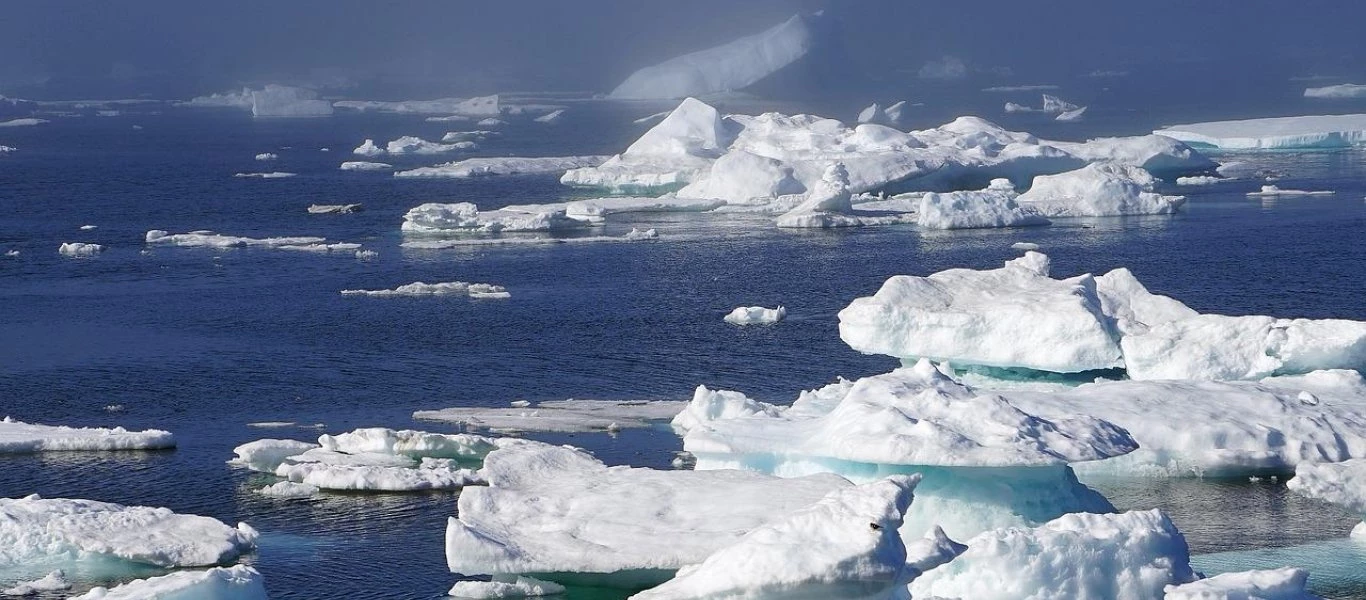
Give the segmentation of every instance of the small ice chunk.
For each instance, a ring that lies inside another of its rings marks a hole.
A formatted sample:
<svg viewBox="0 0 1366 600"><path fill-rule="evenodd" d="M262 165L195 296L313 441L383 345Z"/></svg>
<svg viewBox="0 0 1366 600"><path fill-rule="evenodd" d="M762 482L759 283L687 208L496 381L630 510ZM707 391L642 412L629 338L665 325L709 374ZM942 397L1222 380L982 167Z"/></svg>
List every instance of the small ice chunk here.
<svg viewBox="0 0 1366 600"><path fill-rule="evenodd" d="M1263 185L1259 191L1255 192L1248 192L1246 195L1250 197L1276 197L1299 196L1319 196L1334 195L1335 191L1331 190L1317 191L1312 191L1292 189L1283 189L1273 185Z"/></svg>
<svg viewBox="0 0 1366 600"><path fill-rule="evenodd" d="M376 145L373 139L365 139L363 143L352 151L354 154L363 156L372 157L381 156L385 154L386 150Z"/></svg>
<svg viewBox="0 0 1366 600"><path fill-rule="evenodd" d="M404 136L389 142L386 147L386 153L393 155L414 154L423 155L438 154L456 151L464 151L477 149L477 145L470 141L464 141L447 144L427 141L415 136Z"/></svg>
<svg viewBox="0 0 1366 600"><path fill-rule="evenodd" d="M1056 121L1065 122L1076 122L1081 121L1088 108L1089 107L1083 106L1081 107L1064 111L1058 114L1055 118Z"/></svg>
<svg viewBox="0 0 1366 600"><path fill-rule="evenodd" d="M393 289L369 290L354 289L341 291L341 295L358 295L376 297L416 296L445 296L449 295L466 296L473 298L486 299L492 298L501 299L509 298L510 294L503 287L490 284L459 282L426 283L416 282L399 286Z"/></svg>
<svg viewBox="0 0 1366 600"><path fill-rule="evenodd" d="M238 565L231 567L219 567L203 571L180 571L157 577L136 580L111 588L98 587L71 600L183 600L194 599L235 600L267 600L268 596L264 584L264 578L254 568L243 565Z"/></svg>
<svg viewBox="0 0 1366 600"><path fill-rule="evenodd" d="M1205 185L1211 185L1225 180L1223 178L1212 176L1188 176L1184 177L1179 177L1174 181L1178 185L1186 186Z"/></svg>
<svg viewBox="0 0 1366 600"><path fill-rule="evenodd" d="M565 109L560 109L535 118L534 121L541 123L555 123L562 119Z"/></svg>
<svg viewBox="0 0 1366 600"><path fill-rule="evenodd" d="M757 415L778 416L783 409L770 404L754 400L739 392L723 390L712 390L701 384L696 389L692 400L687 403L686 407L673 418L671 425L675 431L684 433L705 423L721 419L730 419Z"/></svg>
<svg viewBox="0 0 1366 600"><path fill-rule="evenodd" d="M1287 488L1304 496L1321 500L1341 506L1359 515L1366 516L1366 458L1356 458L1340 462L1302 462L1295 468L1295 476L1285 483Z"/></svg>
<svg viewBox="0 0 1366 600"><path fill-rule="evenodd" d="M1341 84L1327 86L1306 88L1303 94L1305 98L1338 99L1359 98L1366 97L1366 85L1354 84Z"/></svg>
<svg viewBox="0 0 1366 600"><path fill-rule="evenodd" d="M244 467L257 472L272 473L288 458L302 454L311 449L318 448L319 444L287 439L262 439L237 446L234 450L236 457L228 462L229 464Z"/></svg>
<svg viewBox="0 0 1366 600"><path fill-rule="evenodd" d="M289 481L281 481L261 488L256 492L262 495L284 499L297 499L313 497L318 494L320 490L318 487L304 483L297 483Z"/></svg>
<svg viewBox="0 0 1366 600"><path fill-rule="evenodd" d="M372 250L357 250L355 253L355 257L359 260L367 261L376 259L380 254L376 251Z"/></svg>
<svg viewBox="0 0 1366 600"><path fill-rule="evenodd" d="M339 167L340 170L358 171L372 171L389 170L393 168L391 164L379 162L361 161L345 161Z"/></svg>
<svg viewBox="0 0 1366 600"><path fill-rule="evenodd" d="M61 255L69 257L80 258L91 257L100 254L104 249L103 245L91 243L72 242L70 243L62 243L59 247L58 251Z"/></svg>
<svg viewBox="0 0 1366 600"><path fill-rule="evenodd" d="M273 153L260 153L255 156L255 160L260 161L273 161L279 158L277 154Z"/></svg>
<svg viewBox="0 0 1366 600"><path fill-rule="evenodd" d="M776 323L784 319L787 313L785 307L781 305L772 309L759 306L738 307L724 317L724 321L736 325L767 324Z"/></svg>
<svg viewBox="0 0 1366 600"><path fill-rule="evenodd" d="M490 581L463 581L455 583L447 593L448 596L472 599L505 599L547 596L565 593L564 586L551 582L524 576L516 576L496 576Z"/></svg>
<svg viewBox="0 0 1366 600"><path fill-rule="evenodd" d="M1017 195L1009 179L994 179L987 189L976 191L961 191L942 193L928 193L922 196L917 217L918 226L929 229L954 229L1016 227L1048 224L1047 219L1025 212L1016 201Z"/></svg>
<svg viewBox="0 0 1366 600"><path fill-rule="evenodd" d="M36 580L18 583L11 587L0 591L0 595L7 596L25 596L38 594L44 592L51 592L67 590L73 586L66 578L63 570L55 570L44 577Z"/></svg>
<svg viewBox="0 0 1366 600"><path fill-rule="evenodd" d="M83 225L78 228L83 231L87 231L97 229L98 226L94 225L92 225L86 224L88 225Z"/></svg>
<svg viewBox="0 0 1366 600"><path fill-rule="evenodd" d="M494 117L490 117L481 120L476 123L476 125L484 127L495 127L505 125L508 123L501 119Z"/></svg>
<svg viewBox="0 0 1366 600"><path fill-rule="evenodd" d="M406 212L401 228L404 233L433 235L438 234L519 232L534 231L550 231L582 228L588 225L582 221L568 217L563 209L557 210L548 209L540 212L482 211L473 203L462 202L449 204L429 203L420 205Z"/></svg>
<svg viewBox="0 0 1366 600"><path fill-rule="evenodd" d="M362 209L362 205L358 203L348 204L326 205L314 204L307 207L307 212L311 214L347 214L357 212Z"/></svg>
<svg viewBox="0 0 1366 600"><path fill-rule="evenodd" d="M241 172L234 174L234 177L243 178L251 178L274 179L294 177L298 174L290 172Z"/></svg>
<svg viewBox="0 0 1366 600"><path fill-rule="evenodd" d="M1024 251L1036 251L1040 249L1039 244L1028 242L1016 242L1011 245L1012 250L1013 249Z"/></svg>

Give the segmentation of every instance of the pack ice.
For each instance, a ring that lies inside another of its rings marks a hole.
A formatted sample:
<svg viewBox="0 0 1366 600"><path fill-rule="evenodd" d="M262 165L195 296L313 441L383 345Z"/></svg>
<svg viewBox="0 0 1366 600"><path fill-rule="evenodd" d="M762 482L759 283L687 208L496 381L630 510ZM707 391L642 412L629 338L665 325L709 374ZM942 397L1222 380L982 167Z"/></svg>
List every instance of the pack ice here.
<svg viewBox="0 0 1366 600"><path fill-rule="evenodd" d="M401 229L405 234L438 235L442 234L550 231L581 228L588 225L583 221L568 217L563 210L540 210L533 212L519 212L512 210L480 211L474 203L463 202L450 204L430 203L420 205L406 212Z"/></svg>
<svg viewBox="0 0 1366 600"><path fill-rule="evenodd" d="M1049 257L1032 251L993 270L952 269L924 277L900 276L889 278L873 296L856 299L839 313L841 338L857 351L913 360L924 357L955 364L1028 369L1064 373L1123 368L1132 379L1249 380L1328 369L1360 369L1366 367L1366 322L1331 319L1318 320L1200 314L1169 297L1152 294L1125 268L1098 277L1088 274L1066 279L1051 279Z"/></svg>
<svg viewBox="0 0 1366 600"><path fill-rule="evenodd" d="M471 158L433 166L395 172L394 177L419 177L462 178L492 176L553 174L562 173L573 169L599 165L608 158L604 156L571 156L567 157L487 157Z"/></svg>
<svg viewBox="0 0 1366 600"><path fill-rule="evenodd" d="M129 431L121 427L109 428L77 428L24 423L6 416L0 423L0 454L10 454L52 451L101 451L166 449L175 447L175 440L170 432L158 430Z"/></svg>
<svg viewBox="0 0 1366 600"><path fill-rule="evenodd" d="M1209 147L1227 150L1339 148L1366 143L1366 114L1348 114L1346 115L1282 117L1212 122L1168 126L1153 133L1182 141L1197 147Z"/></svg>
<svg viewBox="0 0 1366 600"><path fill-rule="evenodd" d="M59 560L76 561L103 558L161 567L188 567L224 564L253 549L259 534L245 523L232 527L210 517L178 514L164 508L129 506L79 499L47 499L33 495L17 499L0 498L0 568L18 566L29 562Z"/></svg>

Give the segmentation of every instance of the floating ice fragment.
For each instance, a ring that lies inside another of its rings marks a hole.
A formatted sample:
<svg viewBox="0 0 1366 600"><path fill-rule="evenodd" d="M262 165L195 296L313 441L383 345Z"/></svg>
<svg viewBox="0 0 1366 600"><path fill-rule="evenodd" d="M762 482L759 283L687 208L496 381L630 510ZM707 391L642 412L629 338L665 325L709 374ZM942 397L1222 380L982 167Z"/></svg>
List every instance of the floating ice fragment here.
<svg viewBox="0 0 1366 600"><path fill-rule="evenodd" d="M1016 197L1016 202L1027 211L1049 218L1068 217L1172 214L1184 204L1184 196L1166 196L1155 193L1156 179L1147 171L1139 167L1106 163L1094 163L1077 170L1058 174L1036 176L1030 190Z"/></svg>
<svg viewBox="0 0 1366 600"><path fill-rule="evenodd" d="M1328 86L1306 88L1302 96L1308 98L1335 99L1358 98L1366 97L1366 85L1354 84L1341 84Z"/></svg>
<svg viewBox="0 0 1366 600"><path fill-rule="evenodd" d="M345 161L339 167L340 170L362 171L370 171L389 170L393 168L391 164L379 162L361 161Z"/></svg>
<svg viewBox="0 0 1366 600"><path fill-rule="evenodd" d="M1173 126L1153 132L1158 135L1170 137L1198 147L1212 147L1226 150L1339 148L1366 143L1366 113L1345 115L1284 117L1199 123Z"/></svg>
<svg viewBox="0 0 1366 600"><path fill-rule="evenodd" d="M341 291L341 295L358 295L376 297L414 296L440 296L455 295L481 299L495 298L500 299L510 298L510 294L501 286L489 284L460 282L427 283L416 282L399 286L393 289L371 290L364 290L354 289Z"/></svg>
<svg viewBox="0 0 1366 600"><path fill-rule="evenodd" d="M272 161L278 159L278 155L273 153L262 153L255 155L255 160L260 161Z"/></svg>
<svg viewBox="0 0 1366 600"><path fill-rule="evenodd" d="M0 423L0 454L29 453L51 451L100 451L166 449L176 447L172 433L160 430L129 431L121 427L108 428L77 428L23 423L6 416Z"/></svg>
<svg viewBox="0 0 1366 600"><path fill-rule="evenodd" d="M96 587L86 594L76 597L71 600L264 600L268 599L262 575L252 567L238 565L231 567L221 567L203 571L181 571L162 576L136 580L112 588Z"/></svg>
<svg viewBox="0 0 1366 600"><path fill-rule="evenodd" d="M362 204L357 203L353 204L325 205L314 204L307 207L307 212L311 214L347 214L357 212L362 208Z"/></svg>
<svg viewBox="0 0 1366 600"><path fill-rule="evenodd" d="M541 123L556 123L561 119L565 111L563 109L559 109L544 115L535 118L534 121Z"/></svg>
<svg viewBox="0 0 1366 600"><path fill-rule="evenodd" d="M373 139L367 139L359 146L353 150L353 153L358 155L370 157L380 156L386 153L386 150L376 145Z"/></svg>
<svg viewBox="0 0 1366 600"><path fill-rule="evenodd" d="M1309 593L1307 589L1308 572L1302 569L1286 567L1286 568L1225 573L1184 584L1166 586L1164 600L1322 600L1317 596Z"/></svg>
<svg viewBox="0 0 1366 600"><path fill-rule="evenodd" d="M234 175L234 177L245 178L252 178L271 179L295 177L298 174L289 172L239 172Z"/></svg>
<svg viewBox="0 0 1366 600"><path fill-rule="evenodd" d="M1246 195L1250 197L1277 197L1300 196L1320 196L1335 195L1335 190L1310 191L1293 189L1282 189L1274 185L1263 185L1259 191L1255 192L1248 192Z"/></svg>
<svg viewBox="0 0 1366 600"><path fill-rule="evenodd" d="M568 157L483 157L466 159L434 166L396 172L395 177L436 177L459 178L510 175L530 175L563 173L568 170L598 165L608 158L604 156L570 156Z"/></svg>
<svg viewBox="0 0 1366 600"><path fill-rule="evenodd" d="M667 422L677 414L686 403L675 401L615 401L568 400L544 402L533 406L526 401L514 401L511 408L466 407L414 412L413 417L420 420L452 422L474 430L486 430L503 433L516 432L577 432L606 431L614 423L619 428L646 428Z"/></svg>
<svg viewBox="0 0 1366 600"><path fill-rule="evenodd" d="M62 243L59 247L58 251L61 255L70 257L79 258L91 257L99 254L104 250L104 246L99 244L75 242L69 243Z"/></svg>
<svg viewBox="0 0 1366 600"><path fill-rule="evenodd" d="M0 591L0 595L7 596L25 596L39 594L43 592L51 592L67 590L73 586L66 578L63 570L55 570L44 577L36 580L18 583L12 587Z"/></svg>
<svg viewBox="0 0 1366 600"><path fill-rule="evenodd" d="M19 118L6 121L0 121L0 128L14 127L31 126L47 123L49 122L48 120L36 118Z"/></svg>
<svg viewBox="0 0 1366 600"><path fill-rule="evenodd" d="M1174 181L1178 185L1211 185L1225 180L1223 178L1211 176L1188 176L1184 177L1179 177Z"/></svg>
<svg viewBox="0 0 1366 600"><path fill-rule="evenodd" d="M759 306L747 307L738 307L724 317L725 322L736 325L767 324L779 322L787 315L785 307L781 306L771 309Z"/></svg>

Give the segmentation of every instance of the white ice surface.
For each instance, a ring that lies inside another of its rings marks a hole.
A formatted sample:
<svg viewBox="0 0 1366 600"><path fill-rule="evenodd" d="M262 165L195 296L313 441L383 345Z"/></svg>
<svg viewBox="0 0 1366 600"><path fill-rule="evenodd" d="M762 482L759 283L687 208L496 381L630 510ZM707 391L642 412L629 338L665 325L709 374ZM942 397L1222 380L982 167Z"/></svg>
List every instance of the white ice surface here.
<svg viewBox="0 0 1366 600"><path fill-rule="evenodd" d="M66 590L72 587L71 581L67 580L63 571L56 570L43 577L35 580L16 583L14 586L0 590L0 596L28 596L46 592L53 592Z"/></svg>
<svg viewBox="0 0 1366 600"><path fill-rule="evenodd" d="M541 445L529 445L496 450L484 460L489 486L465 488L460 497L456 518L449 519L446 534L446 559L451 572L466 574L547 574L580 573L632 576L632 572L661 569L664 573L643 573L638 576L656 582L669 578L668 571L704 561L708 556L738 541L748 532L817 502L830 491L851 485L839 476L827 475L798 478L781 478L741 471L663 471L626 467L608 467L579 449Z"/></svg>
<svg viewBox="0 0 1366 600"><path fill-rule="evenodd" d="M1202 314L1182 319L1150 324L1148 332L1125 335L1121 342L1128 375L1135 379L1199 379L1222 380L1255 379L1275 375L1302 373L1322 369L1366 369L1366 322L1335 319L1280 319L1267 316L1230 316Z"/></svg>
<svg viewBox="0 0 1366 600"><path fill-rule="evenodd" d="M247 247L260 248L285 249L289 248L315 250L321 246L326 249L326 239L321 237L285 237L255 238L223 235L204 230L180 234L171 234L163 230L149 230L145 236L145 242L149 245L167 245L185 247L216 248L243 248Z"/></svg>
<svg viewBox="0 0 1366 600"><path fill-rule="evenodd" d="M487 176L555 174L574 169L594 166L600 164L608 158L604 156L571 156L567 157L536 157L532 158L512 157L487 157L471 158L439 165L395 172L395 177L432 177L463 178Z"/></svg>
<svg viewBox="0 0 1366 600"><path fill-rule="evenodd" d="M104 249L103 245L91 243L73 242L61 244L58 249L59 254L69 257L79 258L95 256L101 253Z"/></svg>
<svg viewBox="0 0 1366 600"><path fill-rule="evenodd" d="M262 89L251 91L251 106L253 117L310 117L329 116L333 114L333 108L330 102L318 99L316 92L301 88L269 84Z"/></svg>
<svg viewBox="0 0 1366 600"><path fill-rule="evenodd" d="M551 582L523 576L498 577L490 581L464 581L455 583L447 593L448 596L481 600L490 599L521 598L560 595L565 591L564 586Z"/></svg>
<svg viewBox="0 0 1366 600"><path fill-rule="evenodd" d="M1328 190L1310 191L1306 190L1290 189L1283 189L1273 185L1263 185L1259 191L1255 192L1248 192L1246 195L1250 197L1273 197L1316 196L1321 196L1334 195L1336 191Z"/></svg>
<svg viewBox="0 0 1366 600"><path fill-rule="evenodd" d="M1051 175L1036 176L1030 189L1016 198L1016 202L1025 210L1047 218L1168 214L1175 212L1184 202L1184 197L1159 195L1153 191L1156 181L1150 173L1139 167L1108 163L1094 163L1077 170Z"/></svg>
<svg viewBox="0 0 1366 600"><path fill-rule="evenodd" d="M463 202L450 204L430 203L420 205L406 212L401 229L406 234L431 235L469 233L489 233L568 230L585 227L584 221L568 217L563 210L548 210L541 212L515 212L502 210L480 211L474 203Z"/></svg>
<svg viewBox="0 0 1366 600"><path fill-rule="evenodd" d="M1303 462L1296 467L1294 477L1287 482L1287 488L1302 495L1326 501L1343 507L1358 514L1366 516L1366 458L1357 458L1340 462L1325 462L1321 463Z"/></svg>
<svg viewBox="0 0 1366 600"><path fill-rule="evenodd" d="M385 153L392 155L400 155L409 154L424 155L441 154L456 151L467 151L477 149L477 143L470 141L460 141L453 143L442 143L427 141L415 136L403 136L387 143Z"/></svg>
<svg viewBox="0 0 1366 600"><path fill-rule="evenodd" d="M1166 586L1164 600L1320 600L1318 596L1309 593L1306 588L1309 573L1302 569L1287 567L1286 568L1226 573L1184 584Z"/></svg>
<svg viewBox="0 0 1366 600"><path fill-rule="evenodd" d="M406 114L452 115L462 117L499 115L502 109L498 95L469 98L443 98L430 100L382 101L338 101L333 104L336 108L363 111L388 112Z"/></svg>
<svg viewBox="0 0 1366 600"><path fill-rule="evenodd" d="M307 207L306 211L311 214L345 214L357 212L362 208L362 204L339 204L333 205L313 204Z"/></svg>
<svg viewBox="0 0 1366 600"><path fill-rule="evenodd" d="M24 423L5 417L0 423L0 454L9 454L54 451L97 451L166 449L175 447L175 440L170 432L159 430L129 431L121 427L109 428L77 428Z"/></svg>
<svg viewBox="0 0 1366 600"><path fill-rule="evenodd" d="M1196 146L1207 146L1228 150L1337 148L1366 143L1366 114L1347 114L1347 115L1283 117L1174 125L1154 132L1159 135L1170 137Z"/></svg>
<svg viewBox="0 0 1366 600"><path fill-rule="evenodd" d="M1302 96L1308 98L1335 99L1356 98L1366 97L1366 85L1354 84L1341 84L1327 86L1306 88Z"/></svg>
<svg viewBox="0 0 1366 600"><path fill-rule="evenodd" d="M416 411L413 415L414 419L456 423L471 429L499 432L573 432L612 431L629 428L644 428L669 421L686 405L682 401L620 401L564 400L509 407L462 407L423 411Z"/></svg>
<svg viewBox="0 0 1366 600"><path fill-rule="evenodd" d="M341 295L355 295L375 297L421 296L447 296L451 295L485 299L507 298L511 295L501 286L489 284L460 282L453 282L429 283L416 282L399 286L393 289L368 290L358 289L342 290Z"/></svg>
<svg viewBox="0 0 1366 600"><path fill-rule="evenodd" d="M562 119L565 112L563 108L532 119L536 122L543 123L557 123Z"/></svg>
<svg viewBox="0 0 1366 600"><path fill-rule="evenodd" d="M254 158L258 161L271 161L276 160L279 158L277 154L273 153L258 153Z"/></svg>
<svg viewBox="0 0 1366 600"><path fill-rule="evenodd" d="M363 161L348 161L341 163L339 169L343 170L362 171L368 171L389 170L393 168L391 164L379 162Z"/></svg>
<svg viewBox="0 0 1366 600"><path fill-rule="evenodd" d="M233 177L244 178L277 179L293 177L297 176L297 173L287 172L277 172L243 172L235 173Z"/></svg>
<svg viewBox="0 0 1366 600"><path fill-rule="evenodd" d="M110 588L98 587L71 600L264 600L268 598L262 575L254 568L242 565L222 567L201 571L180 571L157 577L136 580Z"/></svg>
<svg viewBox="0 0 1366 600"><path fill-rule="evenodd" d="M16 499L0 498L0 567L56 557L74 560L98 556L163 567L187 567L223 564L254 548L258 533L245 524L231 527L213 518L175 513L168 509L139 506L128 506L80 499L45 499L35 495Z"/></svg>
<svg viewBox="0 0 1366 600"><path fill-rule="evenodd" d="M911 597L971 600L1013 600L1055 598L1105 598L1109 600L1138 600L1161 599L1166 585L1186 583L1196 578L1189 564L1189 552L1185 539L1164 513L1154 510L1112 514L1068 514L1034 529L1010 528L986 532L966 541L968 549L957 558L916 578L910 585Z"/></svg>
<svg viewBox="0 0 1366 600"><path fill-rule="evenodd" d="M723 318L725 322L737 325L764 324L776 323L785 318L787 310L782 305L772 309L758 306L750 307L737 307Z"/></svg>
<svg viewBox="0 0 1366 600"><path fill-rule="evenodd" d="M917 225L929 229L954 229L1016 227L1049 224L1047 220L1037 215L1026 213L1015 200L1018 195L1008 179L994 179L988 188L978 191L962 191L939 193L930 192L922 195L917 216Z"/></svg>
<svg viewBox="0 0 1366 600"><path fill-rule="evenodd" d="M48 123L48 120L36 118L19 118L6 121L0 122L0 128L32 126Z"/></svg>

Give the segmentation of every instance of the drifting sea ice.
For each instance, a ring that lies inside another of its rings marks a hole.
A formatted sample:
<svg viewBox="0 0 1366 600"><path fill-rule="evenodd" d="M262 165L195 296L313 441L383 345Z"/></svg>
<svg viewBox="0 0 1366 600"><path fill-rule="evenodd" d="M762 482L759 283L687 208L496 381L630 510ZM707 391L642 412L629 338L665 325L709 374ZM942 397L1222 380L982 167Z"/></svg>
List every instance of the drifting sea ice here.
<svg viewBox="0 0 1366 600"><path fill-rule="evenodd" d="M1036 176L1030 189L1014 199L1025 210L1047 218L1070 217L1172 214L1184 204L1184 196L1166 196L1155 193L1156 179L1147 171L1138 167L1109 163L1094 163L1077 170L1053 175Z"/></svg>
<svg viewBox="0 0 1366 600"><path fill-rule="evenodd" d="M1109 514L1068 514L1033 529L1011 528L988 531L966 541L968 549L957 558L916 578L909 587L912 598L951 598L979 600L1020 600L1028 598L1104 598L1114 600L1145 600L1162 598L1167 585L1187 583L1197 579L1189 564L1189 551L1184 537L1160 510Z"/></svg>
<svg viewBox="0 0 1366 600"><path fill-rule="evenodd" d="M608 215L632 213L683 212L705 212L724 206L724 201L704 199L676 198L670 194L656 198L646 197L612 197L573 201L565 204L563 209L566 216L575 219L592 223L602 223ZM527 205L521 208L507 207L501 210L517 212L538 212L535 205Z"/></svg>
<svg viewBox="0 0 1366 600"><path fill-rule="evenodd" d="M238 172L233 177L244 178L274 179L294 177L298 174L290 172Z"/></svg>
<svg viewBox="0 0 1366 600"><path fill-rule="evenodd" d="M777 323L785 318L787 313L786 309L782 306L772 309L759 306L737 307L725 316L723 321L736 325L765 324Z"/></svg>
<svg viewBox="0 0 1366 600"><path fill-rule="evenodd" d="M1133 451L1138 446L1125 431L1106 421L1078 414L1043 417L1024 412L999 395L978 393L953 381L925 360L912 367L804 393L791 407L737 416L721 414L707 421L695 415L684 436L684 449L696 457L696 470L742 469L787 476L832 472L857 481L868 481L893 473L919 473L924 476L900 534L912 540L940 525L951 537L968 536L997 527L1038 523L1078 510L1108 511L1113 509L1103 497L1079 483L1066 464L1109 458Z"/></svg>
<svg viewBox="0 0 1366 600"><path fill-rule="evenodd" d="M61 244L58 249L59 254L69 257L78 258L90 257L98 255L105 249L103 245L91 243L72 242Z"/></svg>
<svg viewBox="0 0 1366 600"><path fill-rule="evenodd" d="M312 117L329 116L333 114L333 108L330 102L318 99L316 92L302 88L268 84L263 89L251 91L251 109L254 117Z"/></svg>
<svg viewBox="0 0 1366 600"><path fill-rule="evenodd" d="M562 108L532 119L536 122L543 123L556 123L561 120L565 112Z"/></svg>
<svg viewBox="0 0 1366 600"><path fill-rule="evenodd" d="M213 518L175 513L168 509L139 506L128 506L80 499L47 499L32 495L21 499L0 499L0 567L7 567L44 559L63 558L74 560L97 557L113 558L133 563L165 567L209 566L226 563L253 549L258 533L246 524L231 527Z"/></svg>
<svg viewBox="0 0 1366 600"><path fill-rule="evenodd" d="M465 296L478 299L502 299L509 298L510 294L501 286L489 284L460 282L425 283L416 282L399 286L393 289L367 290L358 289L342 290L341 295L355 295L375 297L424 296Z"/></svg>
<svg viewBox="0 0 1366 600"><path fill-rule="evenodd" d="M1209 147L1227 150L1339 148L1366 143L1366 113L1345 115L1284 117L1212 122L1176 125L1154 131L1154 134L1170 137L1197 147Z"/></svg>
<svg viewBox="0 0 1366 600"><path fill-rule="evenodd" d="M454 423L470 429L505 433L528 432L573 432L614 431L630 428L647 428L669 422L689 403L679 401L607 401L570 399L562 401L553 401L509 407L459 407L413 412L413 419Z"/></svg>
<svg viewBox="0 0 1366 600"><path fill-rule="evenodd" d="M337 101L332 105L337 108L364 111L389 112L404 114L424 114L449 115L461 117L499 115L502 111L499 95L494 95L469 98L445 98L421 101L414 100L402 101Z"/></svg>
<svg viewBox="0 0 1366 600"><path fill-rule="evenodd" d="M453 573L507 575L534 573L555 581L565 574L581 574L576 580L636 587L662 582L682 566L700 563L719 550L739 541L746 533L814 503L833 490L851 485L836 475L782 478L741 471L664 471L627 467L608 467L579 449L538 444L504 448L488 454L483 467L489 486L465 488L458 501L458 518L449 518L446 534L446 558Z"/></svg>
<svg viewBox="0 0 1366 600"><path fill-rule="evenodd" d="M1340 85L1306 88L1302 95L1307 98L1337 99L1366 97L1366 85L1354 84L1340 84Z"/></svg>
<svg viewBox="0 0 1366 600"><path fill-rule="evenodd" d="M523 576L496 577L491 581L464 581L455 583L446 594L452 597L484 600L489 599L505 599L561 595L565 590L564 586L551 582Z"/></svg>
<svg viewBox="0 0 1366 600"><path fill-rule="evenodd" d="M362 171L368 171L389 170L394 168L391 164L379 162L361 161L345 161L339 167L340 170Z"/></svg>
<svg viewBox="0 0 1366 600"><path fill-rule="evenodd" d="M1295 468L1295 476L1287 482L1286 486L1290 490L1304 496L1321 500L1341 506L1366 518L1366 458L1356 458L1340 462L1302 462ZM1366 523L1359 523L1352 531L1352 538L1366 540Z"/></svg>
<svg viewBox="0 0 1366 600"><path fill-rule="evenodd" d="M328 245L323 237L294 237L251 238L247 237L222 235L211 231L203 230L180 234L171 234L163 230L149 230L145 236L145 243L149 245L169 245L183 247L218 248L242 248L249 247L279 249L298 249L317 250L320 246L324 251Z"/></svg>
<svg viewBox="0 0 1366 600"><path fill-rule="evenodd" d="M48 120L36 118L19 118L6 121L0 122L0 128L32 126L48 123Z"/></svg>
<svg viewBox="0 0 1366 600"><path fill-rule="evenodd" d="M1212 176L1188 176L1184 177L1179 177L1174 181L1178 185L1186 186L1203 185L1211 185L1226 180L1223 178Z"/></svg>
<svg viewBox="0 0 1366 600"><path fill-rule="evenodd" d="M1226 573L1184 584L1166 586L1164 600L1322 600L1306 591L1308 572L1302 569L1286 568Z"/></svg>
<svg viewBox="0 0 1366 600"><path fill-rule="evenodd" d="M1026 213L1016 202L1017 193L1008 179L994 179L986 189L978 191L963 191L940 193L929 192L922 196L916 218L917 225L927 229L945 229L990 228L1048 225L1049 221L1037 215Z"/></svg>
<svg viewBox="0 0 1366 600"><path fill-rule="evenodd" d="M585 222L568 217L563 210L551 210L540 212L480 211L474 203L463 202L450 204L428 203L410 209L405 215L401 229L405 234L434 235L445 234L550 231L577 229L588 226Z"/></svg>
<svg viewBox="0 0 1366 600"><path fill-rule="evenodd" d="M1304 196L1321 196L1334 195L1335 191L1330 190L1318 191L1312 191L1292 189L1283 189L1273 185L1263 185L1259 191L1246 193L1247 197L1281 197Z"/></svg>
<svg viewBox="0 0 1366 600"><path fill-rule="evenodd" d="M838 598L871 597L903 584L907 575L907 550L898 532L919 478L915 476L894 476L855 487L834 490L812 505L750 531L733 544L717 550L700 563L682 568L673 579L630 597L636 600L723 598L818 597Z"/></svg>
<svg viewBox="0 0 1366 600"><path fill-rule="evenodd" d="M167 449L176 447L174 438L170 432L158 430L128 431L121 427L111 428L76 428L23 423L6 416L0 423L0 454L9 454L54 451L102 451Z"/></svg>
<svg viewBox="0 0 1366 600"><path fill-rule="evenodd" d="M367 139L362 144L353 150L353 154L370 157L375 157L384 155L386 150L376 145L373 139Z"/></svg>
<svg viewBox="0 0 1366 600"><path fill-rule="evenodd" d="M586 165L566 171L561 180L563 184L585 187L596 187L622 191L657 189L684 185L696 178L702 170L710 168L712 160L721 155L733 137L714 107L693 98L686 98L659 123L646 132L621 153L592 165Z"/></svg>
<svg viewBox="0 0 1366 600"><path fill-rule="evenodd" d="M427 141L415 136L404 136L388 142L385 149L387 153L393 155L414 154L423 155L438 154L456 151L467 151L477 149L477 145L471 141L463 141L447 144Z"/></svg>
<svg viewBox="0 0 1366 600"><path fill-rule="evenodd" d="M439 165L396 172L395 177L431 177L462 178L491 176L556 174L575 169L594 166L602 163L608 157L602 156L569 156L567 157L487 157L471 158Z"/></svg>
<svg viewBox="0 0 1366 600"><path fill-rule="evenodd" d="M360 211L362 207L360 203L350 204L328 205L312 204L306 209L309 214L348 214Z"/></svg>
<svg viewBox="0 0 1366 600"><path fill-rule="evenodd" d="M255 160L260 161L272 161L278 159L278 155L274 153L260 153L255 156Z"/></svg>
<svg viewBox="0 0 1366 600"><path fill-rule="evenodd" d="M266 600L268 597L261 574L253 568L242 564L231 567L220 567L202 571L181 571L162 576L136 580L110 588L98 587L71 600Z"/></svg>
<svg viewBox="0 0 1366 600"><path fill-rule="evenodd" d="M1083 106L1075 109L1062 112L1055 117L1055 121L1066 122L1077 122L1082 120L1088 108Z"/></svg>

